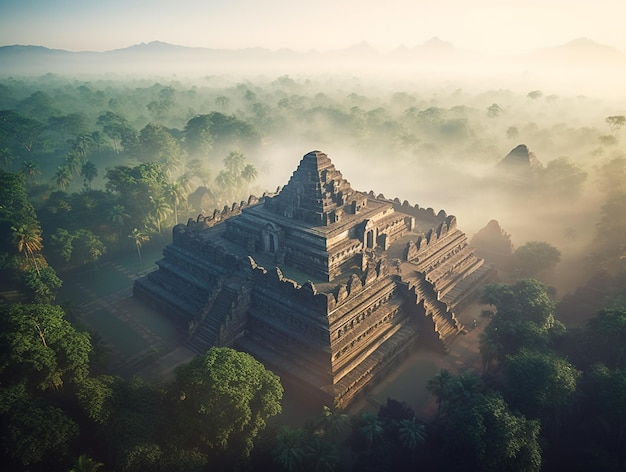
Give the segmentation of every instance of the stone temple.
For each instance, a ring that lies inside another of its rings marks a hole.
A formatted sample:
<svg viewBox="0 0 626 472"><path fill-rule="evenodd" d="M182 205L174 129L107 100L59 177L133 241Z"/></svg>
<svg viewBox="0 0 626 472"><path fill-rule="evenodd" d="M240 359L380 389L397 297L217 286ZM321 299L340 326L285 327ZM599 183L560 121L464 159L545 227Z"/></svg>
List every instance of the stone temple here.
<svg viewBox="0 0 626 472"><path fill-rule="evenodd" d="M466 235L457 228L456 217L379 195L355 191L323 152L313 151L304 156L287 184L279 192L243 202L173 228L173 242L165 248L157 270L135 282L134 295L163 310L188 333L187 345L200 354L212 346L231 346L250 353L268 367L337 406L347 406L369 383L385 374L408 349L421 343L435 343L444 349L464 329L454 313L494 273L469 247Z"/></svg>

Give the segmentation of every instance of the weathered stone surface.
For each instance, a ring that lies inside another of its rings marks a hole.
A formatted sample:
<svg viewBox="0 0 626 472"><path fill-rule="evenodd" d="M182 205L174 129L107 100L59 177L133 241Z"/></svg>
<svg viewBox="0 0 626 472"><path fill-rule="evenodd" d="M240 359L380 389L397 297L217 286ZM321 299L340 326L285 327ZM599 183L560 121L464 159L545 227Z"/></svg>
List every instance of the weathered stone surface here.
<svg viewBox="0 0 626 472"><path fill-rule="evenodd" d="M275 194L265 194L260 200L253 197L174 228L172 244L166 248L158 270L135 283L135 294L168 313L190 332L188 345L199 352L213 345L229 345L248 351L271 368L289 376L338 405L347 405L396 358L416 341L418 332L437 338L445 348L463 328L452 311L489 276L490 271L468 246L466 236L456 226L456 218L430 208L424 209L397 198L388 201L382 194L355 192L325 154L315 150L304 156L287 184Z"/></svg>

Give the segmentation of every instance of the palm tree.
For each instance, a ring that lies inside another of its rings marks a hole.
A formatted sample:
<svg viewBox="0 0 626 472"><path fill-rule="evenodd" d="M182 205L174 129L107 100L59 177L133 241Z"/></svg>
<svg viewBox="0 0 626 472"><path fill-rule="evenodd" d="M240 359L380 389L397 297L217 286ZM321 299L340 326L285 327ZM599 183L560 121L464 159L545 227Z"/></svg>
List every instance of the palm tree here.
<svg viewBox="0 0 626 472"><path fill-rule="evenodd" d="M79 156L81 162L86 162L87 154L91 148L93 144L93 137L89 134L81 134L73 141L72 150L74 152Z"/></svg>
<svg viewBox="0 0 626 472"><path fill-rule="evenodd" d="M480 333L479 338L479 349L482 361L482 370L483 374L487 373L493 365L494 361L497 361L503 354L503 348L497 337L497 332L488 329Z"/></svg>
<svg viewBox="0 0 626 472"><path fill-rule="evenodd" d="M92 182L94 178L98 176L98 171L95 165L90 161L86 161L81 167L80 173L88 183L90 188Z"/></svg>
<svg viewBox="0 0 626 472"><path fill-rule="evenodd" d="M305 456L305 450L304 446L305 440L305 435L303 429L292 429L287 426L283 426L276 435L276 448L272 451L273 455L274 461L283 468L288 471L300 470L302 464Z"/></svg>
<svg viewBox="0 0 626 472"><path fill-rule="evenodd" d="M32 161L25 161L22 165L22 173L32 180L35 180L36 176L41 174L41 172L40 168L38 164Z"/></svg>
<svg viewBox="0 0 626 472"><path fill-rule="evenodd" d="M450 387L453 377L452 373L446 369L443 369L427 382L427 390L435 397L438 407L436 419L439 417L442 406L449 400Z"/></svg>
<svg viewBox="0 0 626 472"><path fill-rule="evenodd" d="M233 188L237 187L236 179L234 174L229 171L222 169L218 174L215 179L215 181L218 186L219 190L219 194L222 199L228 202L230 200L233 193Z"/></svg>
<svg viewBox="0 0 626 472"><path fill-rule="evenodd" d="M29 256L33 262L37 271L38 275L41 275L34 253L43 249L41 233L41 229L37 226L30 224L24 224L16 228L17 227L12 227L14 242L17 246L18 252L24 253L27 261Z"/></svg>
<svg viewBox="0 0 626 472"><path fill-rule="evenodd" d="M153 204L152 212L152 216L153 216L157 225L158 233L160 234L162 230L162 224L172 211L172 209L168 203L166 202L164 197L160 197L154 198L150 197Z"/></svg>
<svg viewBox="0 0 626 472"><path fill-rule="evenodd" d="M62 166L58 166L55 175L53 179L59 187L63 190L67 189L71 182L73 177L71 172L69 168L64 165Z"/></svg>
<svg viewBox="0 0 626 472"><path fill-rule="evenodd" d="M457 376L452 382L451 381L449 392L450 401L456 404L467 404L473 396L481 390L482 386L481 378L472 372L465 372Z"/></svg>
<svg viewBox="0 0 626 472"><path fill-rule="evenodd" d="M407 419L401 420L399 424L398 435L400 441L403 447L414 451L418 444L422 443L426 437L424 424L417 424L415 417L411 419Z"/></svg>
<svg viewBox="0 0 626 472"><path fill-rule="evenodd" d="M384 430L382 421L378 417L377 415L370 413L365 413L360 417L363 421L363 425L359 428L359 432L363 434L369 446L372 446L382 435Z"/></svg>
<svg viewBox="0 0 626 472"><path fill-rule="evenodd" d="M64 165L71 173L76 175L80 174L81 164L82 160L80 154L74 151L70 151L65 155L64 160Z"/></svg>
<svg viewBox="0 0 626 472"><path fill-rule="evenodd" d="M258 174L258 172L254 165L250 164L246 164L243 169L241 173L241 177L247 182L249 183L253 181L257 178Z"/></svg>
<svg viewBox="0 0 626 472"><path fill-rule="evenodd" d="M130 216L125 213L125 207L122 205L115 205L109 209L107 213L108 218L111 223L118 225L119 229L119 240L121 245L121 236L122 228L125 222Z"/></svg>
<svg viewBox="0 0 626 472"><path fill-rule="evenodd" d="M79 456L74 466L69 472L97 472L104 464L97 462L86 455L82 454L84 455Z"/></svg>
<svg viewBox="0 0 626 472"><path fill-rule="evenodd" d="M9 169L15 159L15 157L12 153L8 148L3 148L1 149L0 150L0 162L5 169Z"/></svg>
<svg viewBox="0 0 626 472"><path fill-rule="evenodd" d="M182 185L178 182L173 182L175 183L168 184L166 188L166 194L171 202L173 206L174 215L175 219L175 224L178 225L178 205L184 201L185 197L185 191Z"/></svg>
<svg viewBox="0 0 626 472"><path fill-rule="evenodd" d="M246 156L242 153L238 151L231 151L224 160L223 162L226 169L234 174L239 174L243 167L246 160Z"/></svg>
<svg viewBox="0 0 626 472"><path fill-rule="evenodd" d="M327 436L332 439L336 439L340 437L342 432L344 431L349 421L348 415L344 413L340 410L335 408L329 408L328 406L324 406L321 418L319 419L318 424L325 436Z"/></svg>
<svg viewBox="0 0 626 472"><path fill-rule="evenodd" d="M128 236L134 242L137 252L140 264L142 264L142 259L140 249L144 242L149 241L150 237L142 231L136 228L135 227Z"/></svg>
<svg viewBox="0 0 626 472"><path fill-rule="evenodd" d="M307 463L310 464L315 472L331 472L335 470L339 462L339 458L336 445L332 442L316 436L310 443L307 448Z"/></svg>

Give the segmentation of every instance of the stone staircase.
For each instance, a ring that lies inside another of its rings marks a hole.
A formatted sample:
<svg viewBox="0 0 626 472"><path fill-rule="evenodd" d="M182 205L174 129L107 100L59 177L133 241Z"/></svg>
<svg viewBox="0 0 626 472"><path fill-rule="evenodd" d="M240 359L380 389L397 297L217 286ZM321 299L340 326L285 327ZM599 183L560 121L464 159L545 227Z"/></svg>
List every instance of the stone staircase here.
<svg viewBox="0 0 626 472"><path fill-rule="evenodd" d="M186 344L189 349L198 354L204 354L209 348L218 344L222 327L231 313L234 305L237 299L237 291L230 287L224 285L221 289L209 311L206 316L194 332L192 336Z"/></svg>
<svg viewBox="0 0 626 472"><path fill-rule="evenodd" d="M441 300L445 302L449 307L454 308L475 292L477 286L485 285L494 275L494 268L482 263L481 259L481 264L474 267L472 271L461 279L457 281L451 289L441 296Z"/></svg>
<svg viewBox="0 0 626 472"><path fill-rule="evenodd" d="M412 276L403 280L408 283L409 293L415 296L415 304L423 303L426 316L432 319L435 333L442 344L444 349L447 351L451 343L463 330L463 326L456 317L445 302L437 298L437 293L433 285L420 274L416 273Z"/></svg>

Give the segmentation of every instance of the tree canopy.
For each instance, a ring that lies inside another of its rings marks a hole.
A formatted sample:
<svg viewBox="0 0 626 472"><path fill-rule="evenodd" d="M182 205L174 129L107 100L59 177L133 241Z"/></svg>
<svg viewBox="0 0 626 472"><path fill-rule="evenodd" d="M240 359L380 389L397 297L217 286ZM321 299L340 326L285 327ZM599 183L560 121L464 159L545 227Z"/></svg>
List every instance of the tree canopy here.
<svg viewBox="0 0 626 472"><path fill-rule="evenodd" d="M278 377L249 355L229 348L210 348L205 355L196 357L193 361L177 368L172 390L180 431L186 442L194 443L206 450L238 450L244 457L250 454L255 436L265 427L265 421L280 412L283 390Z"/></svg>

